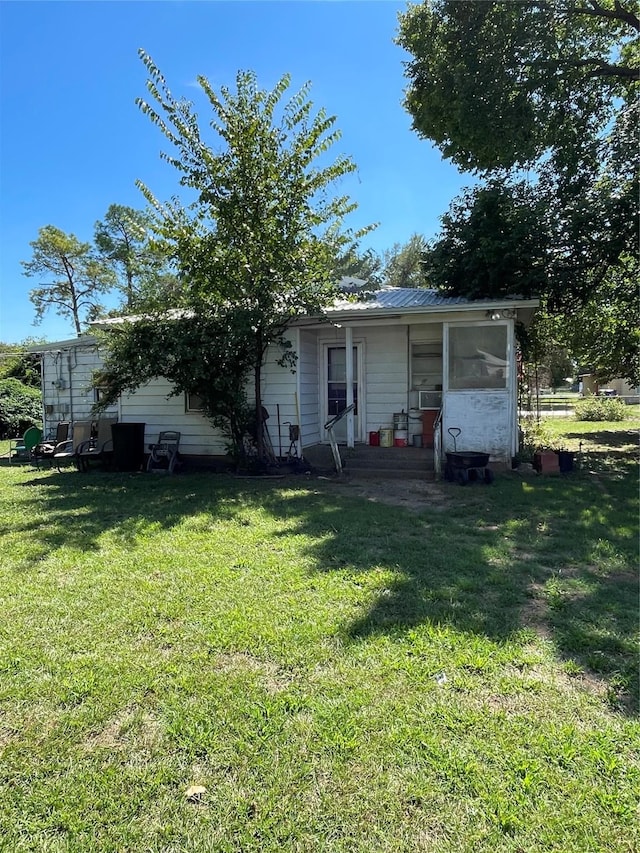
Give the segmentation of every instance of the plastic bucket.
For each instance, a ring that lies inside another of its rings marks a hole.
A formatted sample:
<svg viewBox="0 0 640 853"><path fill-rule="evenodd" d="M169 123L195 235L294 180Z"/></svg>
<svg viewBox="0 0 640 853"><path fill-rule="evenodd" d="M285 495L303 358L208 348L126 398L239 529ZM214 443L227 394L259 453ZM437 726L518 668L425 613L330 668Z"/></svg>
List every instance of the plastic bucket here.
<svg viewBox="0 0 640 853"><path fill-rule="evenodd" d="M369 434L369 446L380 446L380 437L379 432L375 431L371 431Z"/></svg>
<svg viewBox="0 0 640 853"><path fill-rule="evenodd" d="M408 414L404 412L393 414L393 425L394 431L406 431L408 428Z"/></svg>
<svg viewBox="0 0 640 853"><path fill-rule="evenodd" d="M422 434L414 434L412 437L412 442L414 447L422 447Z"/></svg>
<svg viewBox="0 0 640 853"><path fill-rule="evenodd" d="M394 430L394 447L406 447L408 444L408 434L407 430Z"/></svg>
<svg viewBox="0 0 640 853"><path fill-rule="evenodd" d="M380 446L385 447L389 447L393 446L394 437L394 433L393 429L381 428L379 431L379 442Z"/></svg>

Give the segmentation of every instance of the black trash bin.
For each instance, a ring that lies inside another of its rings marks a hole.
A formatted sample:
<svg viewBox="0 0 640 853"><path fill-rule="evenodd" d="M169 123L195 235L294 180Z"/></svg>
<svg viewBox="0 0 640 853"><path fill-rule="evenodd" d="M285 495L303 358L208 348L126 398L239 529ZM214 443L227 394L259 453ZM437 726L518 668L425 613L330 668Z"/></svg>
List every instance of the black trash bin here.
<svg viewBox="0 0 640 853"><path fill-rule="evenodd" d="M137 471L143 467L145 458L145 448L144 443L145 423L136 423L118 422L112 426L113 446L113 468L118 471Z"/></svg>

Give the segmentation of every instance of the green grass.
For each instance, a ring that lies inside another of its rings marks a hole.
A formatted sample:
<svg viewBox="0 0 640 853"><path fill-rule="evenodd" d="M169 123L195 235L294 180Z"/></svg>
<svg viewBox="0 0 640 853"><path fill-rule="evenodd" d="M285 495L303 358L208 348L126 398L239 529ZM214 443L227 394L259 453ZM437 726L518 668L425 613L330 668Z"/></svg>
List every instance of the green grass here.
<svg viewBox="0 0 640 853"><path fill-rule="evenodd" d="M492 487L445 485L416 512L357 497L330 482L300 479L265 481L192 473L169 478L140 475L36 471L27 467L0 466L0 850L16 851L481 851L635 851L640 843L637 807L640 785L637 662L638 483L633 444L623 437L609 449L603 425L562 422L569 441L583 441L584 465L572 475L540 478L505 472ZM184 794L191 784L207 788L200 803L191 803Z"/></svg>

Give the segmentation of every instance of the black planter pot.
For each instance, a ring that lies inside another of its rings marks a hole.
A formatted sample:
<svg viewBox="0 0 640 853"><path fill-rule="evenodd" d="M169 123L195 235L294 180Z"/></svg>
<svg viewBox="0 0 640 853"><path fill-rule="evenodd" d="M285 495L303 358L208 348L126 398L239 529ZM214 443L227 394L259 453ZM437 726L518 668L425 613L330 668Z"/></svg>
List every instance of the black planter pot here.
<svg viewBox="0 0 640 853"><path fill-rule="evenodd" d="M574 456L573 452L569 451L556 451L559 459L559 469L561 473L567 473L573 471L573 466Z"/></svg>

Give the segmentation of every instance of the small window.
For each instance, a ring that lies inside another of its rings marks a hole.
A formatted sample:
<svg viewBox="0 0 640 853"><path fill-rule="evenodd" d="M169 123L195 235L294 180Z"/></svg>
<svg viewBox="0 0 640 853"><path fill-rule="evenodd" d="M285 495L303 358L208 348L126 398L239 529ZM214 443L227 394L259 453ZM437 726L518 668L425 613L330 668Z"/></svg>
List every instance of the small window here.
<svg viewBox="0 0 640 853"><path fill-rule="evenodd" d="M185 412L202 412L204 408L202 396L192 393L185 393Z"/></svg>
<svg viewBox="0 0 640 853"><path fill-rule="evenodd" d="M106 388L102 387L94 387L94 402L98 403L102 401L106 393Z"/></svg>
<svg viewBox="0 0 640 853"><path fill-rule="evenodd" d="M449 333L449 390L482 389L503 389L507 387L508 373L507 342L507 324L457 327L451 327Z"/></svg>

